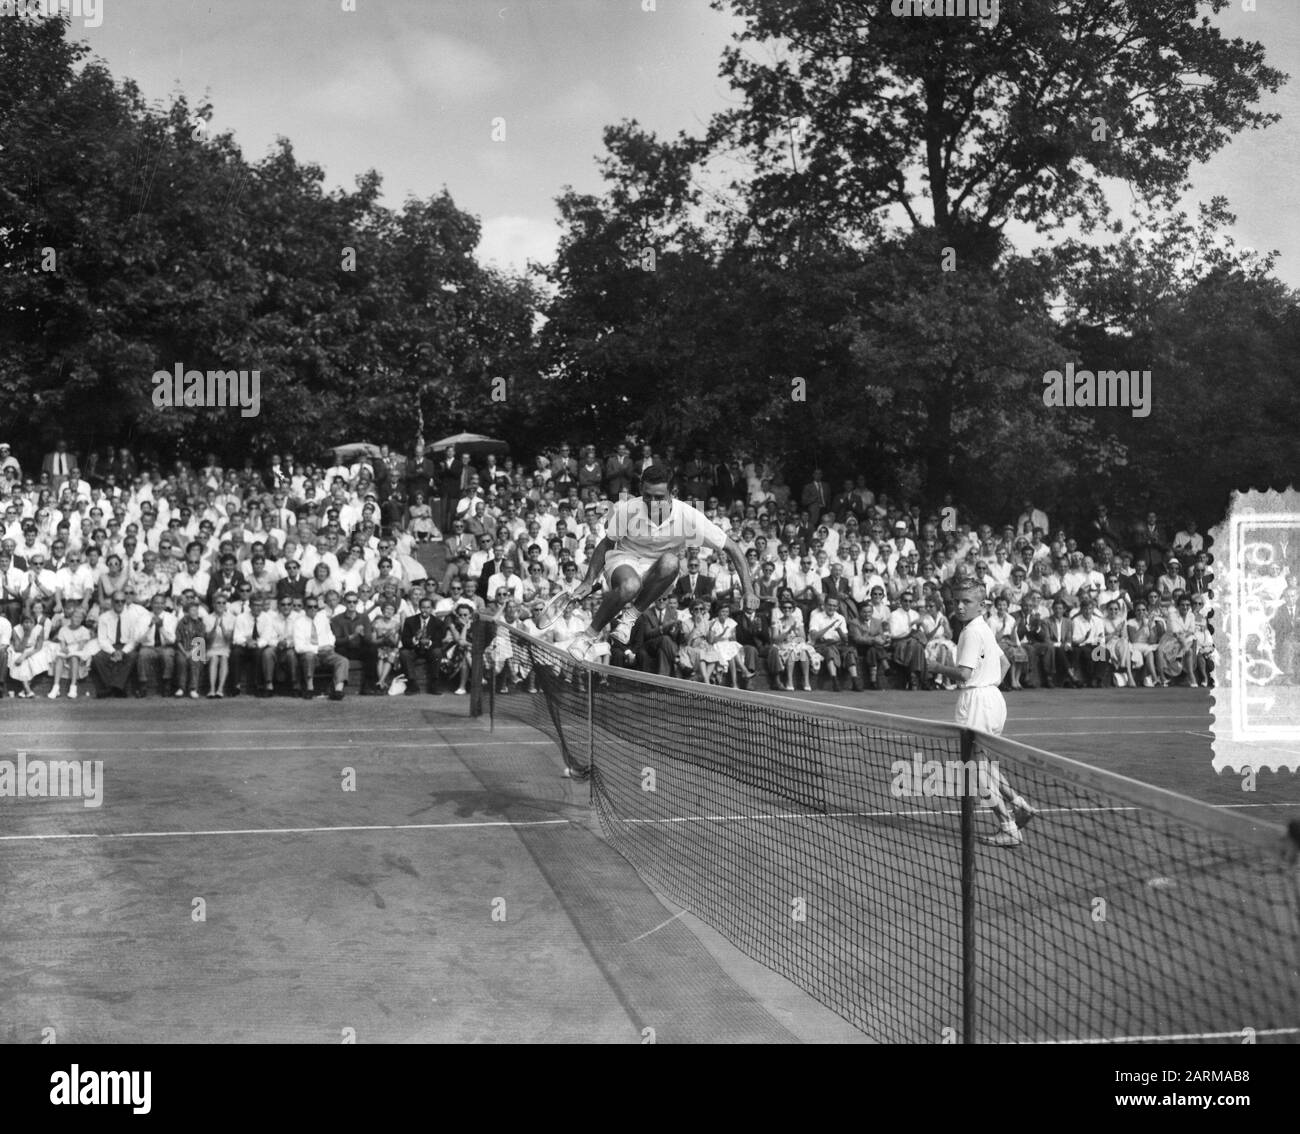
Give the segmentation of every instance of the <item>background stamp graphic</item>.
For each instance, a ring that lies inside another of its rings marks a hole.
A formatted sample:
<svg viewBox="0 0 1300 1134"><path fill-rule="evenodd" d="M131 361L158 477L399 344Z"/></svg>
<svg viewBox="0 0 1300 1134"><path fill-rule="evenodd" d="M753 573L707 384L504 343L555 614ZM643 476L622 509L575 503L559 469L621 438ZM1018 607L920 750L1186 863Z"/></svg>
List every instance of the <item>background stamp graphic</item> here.
<svg viewBox="0 0 1300 1134"><path fill-rule="evenodd" d="M1215 645L1218 658L1214 693L1213 764L1216 771L1247 769L1300 769L1300 592L1297 588L1297 572L1300 568L1300 494L1292 489L1282 492L1235 492L1225 522L1213 532L1216 610Z"/></svg>

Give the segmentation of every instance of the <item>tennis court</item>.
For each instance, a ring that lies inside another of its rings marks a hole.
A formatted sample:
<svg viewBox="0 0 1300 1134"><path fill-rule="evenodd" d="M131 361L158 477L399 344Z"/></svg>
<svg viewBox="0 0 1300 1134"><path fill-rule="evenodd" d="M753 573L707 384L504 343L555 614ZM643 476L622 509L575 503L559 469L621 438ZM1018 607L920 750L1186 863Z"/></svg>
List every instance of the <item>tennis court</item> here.
<svg viewBox="0 0 1300 1134"><path fill-rule="evenodd" d="M0 847L1 942L9 961L0 991L0 1040L36 1043L52 1027L60 1042L493 1042L818 1042L862 1042L863 1032L731 946L690 911L662 900L601 835L585 784L561 777L561 751L541 732L503 717L471 719L463 698L418 696L325 703L244 700L217 705L134 702L4 706L5 756L22 749L30 760L103 760L104 795L97 809L74 799L4 799ZM1208 694L1186 690L1013 694L1008 736L1271 821L1294 817L1300 806L1296 780L1262 776L1252 797L1210 770ZM950 949L952 877L936 888L934 867L912 864L892 873L885 922L929 921L935 946L908 975L889 968L880 955L856 957L858 1000L869 1024L892 981L930 979L943 999L961 975ZM952 695L854 694L828 701L950 721ZM848 910L856 866L830 858L801 888L815 908ZM938 1042L947 1021L918 1012L915 1019L884 1021L920 1040ZM745 881L700 863L720 906ZM988 955L996 960L1012 922L989 928ZM644 824L656 839L673 838L687 823ZM951 824L922 835L913 823L901 837L951 840ZM1047 813L1041 821L1087 825L1087 816ZM1063 967L1042 976L1044 989L1068 980ZM1005 1020L999 1027L1032 1031L1033 1021ZM1170 1001L1168 1027L1179 1030L1178 1001Z"/></svg>

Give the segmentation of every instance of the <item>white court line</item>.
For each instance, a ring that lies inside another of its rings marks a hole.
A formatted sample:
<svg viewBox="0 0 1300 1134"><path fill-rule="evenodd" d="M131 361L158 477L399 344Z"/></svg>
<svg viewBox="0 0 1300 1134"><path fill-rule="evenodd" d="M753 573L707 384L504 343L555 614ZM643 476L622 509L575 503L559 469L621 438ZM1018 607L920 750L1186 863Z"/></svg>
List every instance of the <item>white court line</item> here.
<svg viewBox="0 0 1300 1134"><path fill-rule="evenodd" d="M1189 1040L1224 1039L1242 1039L1244 1035L1242 1029L1233 1031L1156 1035L1105 1037L1055 1040L1037 1040L1015 1041L1022 1043L1037 1043L1051 1045L1096 1045L1116 1043L1147 1043ZM1256 1030L1254 1036L1275 1036L1300 1034L1300 1027Z"/></svg>
<svg viewBox="0 0 1300 1134"><path fill-rule="evenodd" d="M9 835L0 836L0 842L23 841L89 840L108 840L150 838L305 834L310 833L338 833L479 828L518 828L553 825L572 825L569 819L527 821L486 821L421 824L321 827L179 831L153 831L106 833L72 833Z"/></svg>
<svg viewBox="0 0 1300 1134"><path fill-rule="evenodd" d="M791 813L777 813L750 815L701 815L638 819L623 819L617 821L628 825L681 823L686 822L718 822L759 821L793 819L802 820L818 820L848 817L903 817L949 815L960 815L960 809L936 809L909 810ZM1138 806L1114 806L1104 807L1038 808L1039 815L1049 814L1141 811Z"/></svg>
<svg viewBox="0 0 1300 1134"><path fill-rule="evenodd" d="M632 939L624 944L630 944L641 941L677 920L690 911L684 909L650 930Z"/></svg>
<svg viewBox="0 0 1300 1134"><path fill-rule="evenodd" d="M1064 741L1072 737L1080 737L1102 735L1177 735L1186 730L1165 729L1135 730L1131 729L1101 729L1097 730L1051 731L1027 731L1005 732L1006 736L1012 740L1030 737L1049 737Z"/></svg>
<svg viewBox="0 0 1300 1134"><path fill-rule="evenodd" d="M52 730L40 728L21 729L8 728L8 734L37 734L47 736L87 736L212 735L215 731L223 735L237 734L272 735L299 735L319 732L334 735L351 732L413 732L424 731L449 732L466 731L474 734L489 735L491 731L502 731L500 726L495 730L465 726L448 726L423 724L400 727L370 727L363 724L341 727L337 725L314 728L307 727L284 729L256 728L154 729L126 729L106 730L94 728L89 721L87 729L74 729ZM532 732L539 731L531 726L518 725L509 727Z"/></svg>
<svg viewBox="0 0 1300 1134"><path fill-rule="evenodd" d="M182 754L212 752L338 751L361 745L365 741L350 740L336 744L282 745L226 745L197 747L188 744L162 748L144 748L137 746L106 746L90 743L77 747L49 747L21 746L29 754L104 752L128 752ZM555 746L551 740L511 740L507 741L492 741L444 742L436 741L405 743L377 742L384 750L409 748L416 749L496 747L507 745L512 747L529 746Z"/></svg>
<svg viewBox="0 0 1300 1134"><path fill-rule="evenodd" d="M1102 717L1107 720L1145 720L1168 719L1174 720L1187 719L1204 720L1205 713L1157 714L1121 715L1101 712L1087 716L1043 717L1016 716L1017 721L1043 722L1087 720L1094 721Z"/></svg>

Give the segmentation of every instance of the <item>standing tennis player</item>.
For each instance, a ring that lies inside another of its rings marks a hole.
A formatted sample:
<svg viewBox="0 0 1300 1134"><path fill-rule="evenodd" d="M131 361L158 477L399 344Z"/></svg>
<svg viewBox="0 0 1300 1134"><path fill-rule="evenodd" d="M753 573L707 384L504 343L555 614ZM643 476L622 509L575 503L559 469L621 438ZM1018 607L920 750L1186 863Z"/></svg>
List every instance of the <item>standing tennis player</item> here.
<svg viewBox="0 0 1300 1134"><path fill-rule="evenodd" d="M603 536L597 544L584 577L573 597L579 601L592 591L596 580L603 577L605 593L588 630L568 647L577 656L583 657L604 627L614 622L609 637L614 642L626 646L638 617L675 584L683 551L689 547L706 547L726 554L742 584L742 599L755 593L743 551L720 527L694 507L672 497L665 469L652 464L641 477L640 495L616 503L606 516Z"/></svg>
<svg viewBox="0 0 1300 1134"><path fill-rule="evenodd" d="M1010 665L987 621L981 615L986 588L980 583L968 581L953 590L957 617L966 623L957 643L956 665L931 664L930 670L958 680L960 688L955 719L959 726L1001 736L1007 717L1006 704L999 687ZM1021 845L1023 839L1020 828L1027 825L1038 812L1025 799L1013 791L992 761L981 755L982 772L986 772L989 792L988 804L1000 822L1000 832L982 839L988 845L1010 847Z"/></svg>

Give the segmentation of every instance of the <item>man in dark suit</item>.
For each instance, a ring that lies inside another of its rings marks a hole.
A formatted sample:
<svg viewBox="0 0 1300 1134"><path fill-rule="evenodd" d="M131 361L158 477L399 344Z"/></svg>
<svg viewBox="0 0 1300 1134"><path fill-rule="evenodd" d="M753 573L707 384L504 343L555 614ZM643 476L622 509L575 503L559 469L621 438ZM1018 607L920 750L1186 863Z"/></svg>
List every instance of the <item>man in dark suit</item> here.
<svg viewBox="0 0 1300 1134"><path fill-rule="evenodd" d="M426 597L420 600L418 612L405 620L401 631L399 654L409 682L408 694L416 693L416 660L424 661L427 674L429 694L440 695L439 680L439 668L443 655L442 642L445 632L445 627L442 621L433 614L433 601Z"/></svg>
<svg viewBox="0 0 1300 1134"><path fill-rule="evenodd" d="M850 581L844 576L842 562L831 563L830 574L823 578L822 583L823 596L834 596L839 600L846 613L856 617L857 609L852 596L852 587Z"/></svg>
<svg viewBox="0 0 1300 1134"><path fill-rule="evenodd" d="M437 463L435 479L438 485L438 493L440 502L437 525L444 534L450 529L451 520L456 516L456 508L461 492L462 466L452 446Z"/></svg>
<svg viewBox="0 0 1300 1134"><path fill-rule="evenodd" d="M240 584L246 581L237 568L237 561L234 554L228 553L221 556L219 570L212 575L204 600L208 611L213 610L213 600L218 592L224 590L230 596L237 596ZM303 593L305 596L305 579Z"/></svg>
<svg viewBox="0 0 1300 1134"><path fill-rule="evenodd" d="M843 490L833 499L831 508L837 516L846 518L851 515L856 515L860 521L862 517L859 515L860 499L856 494L852 478L846 478L843 484Z"/></svg>
<svg viewBox="0 0 1300 1134"><path fill-rule="evenodd" d="M680 604L685 607L695 599L703 599L706 603L711 601L715 580L701 572L698 553L692 551L688 553L686 571L677 578L674 590Z"/></svg>
<svg viewBox="0 0 1300 1134"><path fill-rule="evenodd" d="M747 500L748 488L747 478L739 461L734 461L717 465L715 489L714 494L723 508L728 509L739 500L742 504Z"/></svg>
<svg viewBox="0 0 1300 1134"><path fill-rule="evenodd" d="M661 646L664 640L661 603L655 603L642 613L634 625L626 651L630 651L638 668L647 673L672 674L671 664L675 657L675 647L672 657L665 661L661 655Z"/></svg>
<svg viewBox="0 0 1300 1134"><path fill-rule="evenodd" d="M1295 684L1300 676L1300 601L1300 592L1294 587L1287 587L1284 592L1282 605L1276 610L1270 623L1274 640L1274 662L1285 674L1278 681L1288 684Z"/></svg>
<svg viewBox="0 0 1300 1134"><path fill-rule="evenodd" d="M1148 568L1146 559L1140 556L1135 562L1135 567L1133 573L1121 578L1121 585L1128 594L1130 599L1130 607L1140 598L1144 600L1150 590L1155 589L1157 585L1155 576Z"/></svg>
<svg viewBox="0 0 1300 1134"><path fill-rule="evenodd" d="M444 537L444 549L448 562L455 558L459 552L464 551L471 555L477 548L477 539L466 531L465 521L461 519L455 519L448 529L443 529Z"/></svg>
<svg viewBox="0 0 1300 1134"><path fill-rule="evenodd" d="M811 482L805 486L801 495L801 506L809 513L811 526L815 528L822 512L829 506L831 499L831 492L829 484L824 480L822 468L814 468Z"/></svg>
<svg viewBox="0 0 1300 1134"><path fill-rule="evenodd" d="M299 562L295 559L285 561L286 577L278 581L276 585L276 595L277 601L282 598L299 599L305 598L306 580L302 575Z"/></svg>
<svg viewBox="0 0 1300 1134"><path fill-rule="evenodd" d="M1158 524L1156 513L1152 511L1147 513L1145 520L1134 525L1132 542L1135 556L1140 559L1144 559L1153 572L1158 572L1164 564L1164 560L1170 549L1170 541L1166 538L1163 528Z"/></svg>
<svg viewBox="0 0 1300 1134"><path fill-rule="evenodd" d="M695 498L706 500L711 490L711 472L708 464L697 449L683 467L679 497L688 500Z"/></svg>
<svg viewBox="0 0 1300 1134"><path fill-rule="evenodd" d="M493 554L491 558L485 562L479 576L478 593L485 596L492 596L487 584L494 575L504 574L502 568L507 560L505 552L505 539L498 537L492 541ZM517 563L512 562L512 567L518 567Z"/></svg>
<svg viewBox="0 0 1300 1134"><path fill-rule="evenodd" d="M423 494L427 502L431 503L439 494L438 476L440 471L438 462L430 455L426 453L422 446L417 445L413 459L407 462L403 478L407 498L413 501L417 492Z"/></svg>
<svg viewBox="0 0 1300 1134"><path fill-rule="evenodd" d="M757 674L761 668L766 675L769 689L776 689L776 675L779 671L779 660L771 644L771 622L769 616L760 611L757 596L747 596L743 603L743 609L736 614L737 629L736 639L743 649L743 663L751 674ZM749 679L743 679L743 688L749 688Z"/></svg>
<svg viewBox="0 0 1300 1134"><path fill-rule="evenodd" d="M607 497L617 501L623 491L630 491L634 474L634 469L627 444L619 444L614 455L608 457L604 467L604 490Z"/></svg>
<svg viewBox="0 0 1300 1134"><path fill-rule="evenodd" d="M66 440L60 439L56 444L54 450L44 455L42 463L42 472L48 474L53 490L57 495L62 485L63 481L67 479L74 467L78 465L77 457L68 451Z"/></svg>

